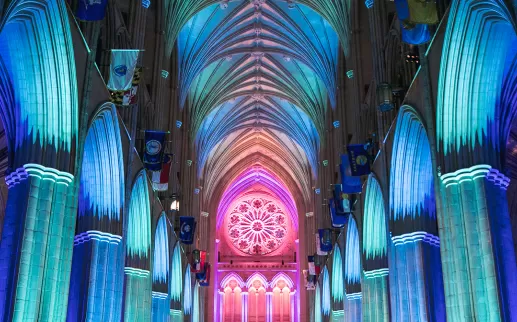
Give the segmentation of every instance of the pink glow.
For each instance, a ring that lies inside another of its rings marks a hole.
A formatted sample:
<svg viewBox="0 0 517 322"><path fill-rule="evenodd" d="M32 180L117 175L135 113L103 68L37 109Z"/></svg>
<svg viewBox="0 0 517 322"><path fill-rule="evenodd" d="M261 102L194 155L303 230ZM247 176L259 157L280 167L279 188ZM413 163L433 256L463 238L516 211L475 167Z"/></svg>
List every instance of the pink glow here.
<svg viewBox="0 0 517 322"><path fill-rule="evenodd" d="M296 206L292 195L280 179L266 170L260 167L255 167L245 171L234 180L234 181L224 193L218 208L217 229L219 229L223 226L224 217L228 212L235 200L243 195L248 191L267 190L279 203L284 205L286 212L290 217L295 230L298 228L298 215Z"/></svg>
<svg viewBox="0 0 517 322"><path fill-rule="evenodd" d="M271 253L283 246L284 239L288 236L288 219L285 215L281 207L274 201L262 198L255 198L251 197L238 203L227 217L227 232L230 240L235 247L240 251L250 255L263 255Z"/></svg>

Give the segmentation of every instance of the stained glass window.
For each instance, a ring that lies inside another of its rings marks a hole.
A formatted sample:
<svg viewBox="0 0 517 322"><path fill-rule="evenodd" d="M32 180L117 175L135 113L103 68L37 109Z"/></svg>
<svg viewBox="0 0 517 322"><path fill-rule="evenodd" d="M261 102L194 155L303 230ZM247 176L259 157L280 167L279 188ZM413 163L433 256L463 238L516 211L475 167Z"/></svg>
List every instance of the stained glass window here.
<svg viewBox="0 0 517 322"><path fill-rule="evenodd" d="M280 207L275 202L261 198L252 198L240 202L236 205L229 215L227 226L229 239L238 250L247 254L258 254L262 255L271 253L280 248L284 242L288 234L288 218Z"/></svg>

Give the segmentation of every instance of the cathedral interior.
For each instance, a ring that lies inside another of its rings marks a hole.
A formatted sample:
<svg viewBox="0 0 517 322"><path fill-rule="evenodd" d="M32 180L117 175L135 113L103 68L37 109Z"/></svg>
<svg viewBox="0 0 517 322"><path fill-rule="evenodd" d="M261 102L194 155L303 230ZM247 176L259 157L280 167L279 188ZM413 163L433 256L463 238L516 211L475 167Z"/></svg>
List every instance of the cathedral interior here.
<svg viewBox="0 0 517 322"><path fill-rule="evenodd" d="M517 322L517 0L0 0L0 322L122 322L443 322Z"/></svg>

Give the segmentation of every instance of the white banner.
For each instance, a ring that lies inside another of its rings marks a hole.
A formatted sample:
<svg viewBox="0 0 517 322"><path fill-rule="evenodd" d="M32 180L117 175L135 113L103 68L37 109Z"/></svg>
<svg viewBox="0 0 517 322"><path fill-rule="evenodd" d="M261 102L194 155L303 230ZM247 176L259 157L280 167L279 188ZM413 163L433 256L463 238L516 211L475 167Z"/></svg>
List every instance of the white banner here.
<svg viewBox="0 0 517 322"><path fill-rule="evenodd" d="M315 237L316 237L316 247L317 255L324 256L328 254L328 253L321 250L321 243L320 238L318 232Z"/></svg>
<svg viewBox="0 0 517 322"><path fill-rule="evenodd" d="M110 70L110 78L107 86L110 90L115 91L124 91L128 90L132 88L132 81L134 74L137 62L138 57L140 50L112 50Z"/></svg>

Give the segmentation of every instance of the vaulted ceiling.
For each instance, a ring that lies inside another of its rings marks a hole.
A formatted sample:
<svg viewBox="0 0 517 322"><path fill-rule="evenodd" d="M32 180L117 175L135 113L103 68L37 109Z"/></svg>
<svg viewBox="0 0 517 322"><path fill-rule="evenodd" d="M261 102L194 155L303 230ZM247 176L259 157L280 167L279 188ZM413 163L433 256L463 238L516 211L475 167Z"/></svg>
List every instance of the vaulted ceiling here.
<svg viewBox="0 0 517 322"><path fill-rule="evenodd" d="M181 109L187 109L190 117L190 133L197 159L197 177L203 181L205 197L209 200L222 198L224 192L236 186L236 181L252 172L258 176L269 172L268 180L275 180L291 194L291 200L307 205L312 197L313 182L318 177L318 154L325 141L325 129L327 110L335 108L336 96L337 63L340 50L347 48L348 23L337 17L349 11L348 0L307 0L297 3L282 0L196 1L177 0L168 2L169 15L174 11L177 19L168 22L169 39L176 39L179 61L179 92Z"/></svg>

